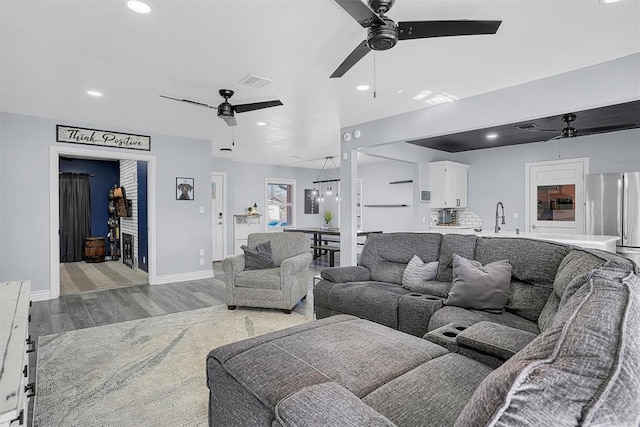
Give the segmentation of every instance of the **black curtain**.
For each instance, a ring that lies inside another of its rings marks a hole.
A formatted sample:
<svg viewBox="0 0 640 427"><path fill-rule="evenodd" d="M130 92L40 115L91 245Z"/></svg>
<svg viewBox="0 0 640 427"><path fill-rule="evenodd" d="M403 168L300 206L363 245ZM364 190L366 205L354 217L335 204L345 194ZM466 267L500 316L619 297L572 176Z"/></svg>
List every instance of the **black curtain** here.
<svg viewBox="0 0 640 427"><path fill-rule="evenodd" d="M84 249L86 238L90 236L91 231L90 212L90 176L85 174L61 173L59 176L59 206L60 228L60 262L75 262L83 260Z"/></svg>

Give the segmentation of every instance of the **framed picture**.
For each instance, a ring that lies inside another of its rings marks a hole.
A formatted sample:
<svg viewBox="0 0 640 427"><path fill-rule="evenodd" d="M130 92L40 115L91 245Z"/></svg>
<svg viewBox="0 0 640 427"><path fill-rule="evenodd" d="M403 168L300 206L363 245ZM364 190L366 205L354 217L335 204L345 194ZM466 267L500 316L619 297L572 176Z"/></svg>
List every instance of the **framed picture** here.
<svg viewBox="0 0 640 427"><path fill-rule="evenodd" d="M194 179L190 178L176 177L176 200L194 200Z"/></svg>

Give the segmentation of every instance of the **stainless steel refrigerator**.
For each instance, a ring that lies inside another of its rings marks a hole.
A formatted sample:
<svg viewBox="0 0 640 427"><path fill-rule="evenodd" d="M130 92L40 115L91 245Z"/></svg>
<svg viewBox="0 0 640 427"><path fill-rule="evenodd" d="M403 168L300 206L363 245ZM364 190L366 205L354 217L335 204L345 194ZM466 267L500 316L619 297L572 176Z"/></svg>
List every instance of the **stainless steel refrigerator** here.
<svg viewBox="0 0 640 427"><path fill-rule="evenodd" d="M621 240L617 242L617 252L640 265L640 172L630 173L586 174L585 185L586 217L586 234L619 236Z"/></svg>

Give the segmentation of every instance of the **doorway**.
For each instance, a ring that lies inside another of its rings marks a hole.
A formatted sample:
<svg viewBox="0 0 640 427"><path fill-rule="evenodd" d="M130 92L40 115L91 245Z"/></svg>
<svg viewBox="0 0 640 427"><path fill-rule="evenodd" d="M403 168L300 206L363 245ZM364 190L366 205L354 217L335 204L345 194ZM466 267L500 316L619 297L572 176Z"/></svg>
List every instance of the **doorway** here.
<svg viewBox="0 0 640 427"><path fill-rule="evenodd" d="M584 175L589 172L589 158L579 158L554 161L530 163L526 163L526 226L528 231L540 233L567 234L584 234L585 230L584 185Z"/></svg>
<svg viewBox="0 0 640 427"><path fill-rule="evenodd" d="M50 298L54 299L60 297L60 237L59 233L60 225L59 210L60 206L59 193L59 165L61 157L70 157L84 159L107 160L131 160L139 162L146 162L148 172L146 176L148 197L147 204L148 246L148 283L154 285L157 280L155 257L156 253L155 247L156 237L156 190L156 167L155 156L147 154L98 150L70 147L50 146L50 257Z"/></svg>
<svg viewBox="0 0 640 427"><path fill-rule="evenodd" d="M227 187L227 174L223 172L212 172L211 194L212 214L212 240L213 244L212 253L212 262L221 261L226 257L227 251L226 225L227 223L226 199Z"/></svg>

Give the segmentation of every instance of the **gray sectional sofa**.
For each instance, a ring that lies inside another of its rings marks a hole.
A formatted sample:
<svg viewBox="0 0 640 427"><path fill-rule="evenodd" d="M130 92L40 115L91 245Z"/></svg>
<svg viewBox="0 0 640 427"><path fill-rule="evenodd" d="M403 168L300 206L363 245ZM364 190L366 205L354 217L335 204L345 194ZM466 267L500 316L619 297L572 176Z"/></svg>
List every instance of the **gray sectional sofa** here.
<svg viewBox="0 0 640 427"><path fill-rule="evenodd" d="M545 241L423 233L394 233L369 236L359 266L323 269L322 280L313 288L317 321L213 349L207 359L207 383L210 389L209 425L320 426L635 425L640 423L640 280L633 262L606 252L585 250ZM445 305L453 276L454 254L485 264L507 259L512 267L508 303L500 313ZM436 278L405 289L401 281L408 262L416 254L425 262L439 261Z"/></svg>

